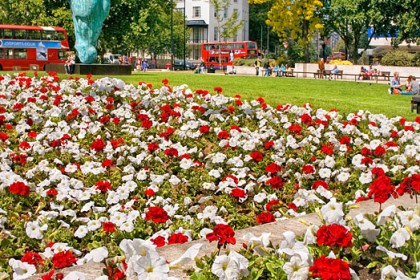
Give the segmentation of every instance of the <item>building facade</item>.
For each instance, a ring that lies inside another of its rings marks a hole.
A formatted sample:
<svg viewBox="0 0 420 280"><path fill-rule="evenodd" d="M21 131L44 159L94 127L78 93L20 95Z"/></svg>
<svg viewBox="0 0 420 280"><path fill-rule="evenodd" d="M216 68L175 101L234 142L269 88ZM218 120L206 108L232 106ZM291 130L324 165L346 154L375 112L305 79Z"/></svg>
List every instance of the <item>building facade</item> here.
<svg viewBox="0 0 420 280"><path fill-rule="evenodd" d="M198 60L201 58L201 43L218 41L218 24L215 10L210 0L176 0L177 2L176 9L182 12L185 6L186 23L186 27L191 30L189 39L187 37L187 42L190 52L187 56L191 59ZM242 27L234 37L227 40L230 41L244 41L249 39L249 5L247 0L229 0L231 5L225 10L218 13L223 19L222 24L229 18L231 17L235 10L238 12L238 21L243 21L244 23Z"/></svg>

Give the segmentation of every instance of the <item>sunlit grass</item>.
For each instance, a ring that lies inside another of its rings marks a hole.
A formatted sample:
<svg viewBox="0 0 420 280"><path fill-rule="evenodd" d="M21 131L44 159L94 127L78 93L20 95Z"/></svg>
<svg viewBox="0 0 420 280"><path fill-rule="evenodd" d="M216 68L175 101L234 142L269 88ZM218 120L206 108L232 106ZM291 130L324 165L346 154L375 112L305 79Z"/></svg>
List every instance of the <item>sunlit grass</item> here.
<svg viewBox="0 0 420 280"><path fill-rule="evenodd" d="M343 114L365 110L375 113L381 113L389 117L402 116L412 121L417 115L410 111L410 96L390 95L387 92L388 85L384 84L348 81L337 81L304 79L246 76L229 76L214 74L192 74L192 72L160 72L135 72L128 76L115 76L125 81L136 84L140 81L150 83L155 87L161 86L164 78L168 79L171 86L186 84L194 90L199 89L206 89L213 93L214 87L222 87L224 94L229 96L240 95L244 99L250 100L263 97L269 105L275 106L288 103L301 106L306 103L310 103L313 108L321 108L328 110L334 108ZM28 71L29 76L33 74ZM97 78L101 76L93 76Z"/></svg>

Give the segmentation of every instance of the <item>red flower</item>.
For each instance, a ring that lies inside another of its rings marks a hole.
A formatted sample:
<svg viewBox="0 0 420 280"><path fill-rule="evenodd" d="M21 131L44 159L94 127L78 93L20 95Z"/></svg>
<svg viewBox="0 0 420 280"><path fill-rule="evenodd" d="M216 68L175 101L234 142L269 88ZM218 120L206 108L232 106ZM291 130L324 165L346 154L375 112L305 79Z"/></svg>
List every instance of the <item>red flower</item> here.
<svg viewBox="0 0 420 280"><path fill-rule="evenodd" d="M221 139L228 139L230 136L230 134L226 131L223 130L218 133L218 138Z"/></svg>
<svg viewBox="0 0 420 280"><path fill-rule="evenodd" d="M261 152L257 151L253 151L252 153L251 151L251 158L257 162L260 162L263 158L263 154Z"/></svg>
<svg viewBox="0 0 420 280"><path fill-rule="evenodd" d="M243 189L239 188L234 188L230 193L230 195L236 198L244 198L246 197L246 193Z"/></svg>
<svg viewBox="0 0 420 280"><path fill-rule="evenodd" d="M375 202L377 202L381 204L385 202L391 195L395 197L399 196L397 195L395 191L395 187L391 185L391 179L385 175L381 175L376 178L370 185L368 194L367 194L369 198L373 198Z"/></svg>
<svg viewBox="0 0 420 280"><path fill-rule="evenodd" d="M220 87L216 87L215 86L214 91L220 94L221 92L222 94L222 88Z"/></svg>
<svg viewBox="0 0 420 280"><path fill-rule="evenodd" d="M309 125L312 123L312 117L308 114L307 113L303 114L300 118L302 123L306 123L304 124Z"/></svg>
<svg viewBox="0 0 420 280"><path fill-rule="evenodd" d="M109 122L110 121L110 117L108 116L103 116L99 119L100 123L105 124Z"/></svg>
<svg viewBox="0 0 420 280"><path fill-rule="evenodd" d="M28 196L30 193L30 187L26 185L22 182L18 182L20 181L13 183L8 187L8 190L12 193L23 196Z"/></svg>
<svg viewBox="0 0 420 280"><path fill-rule="evenodd" d="M340 144L344 145L349 144L351 140L350 137L346 136L342 136L339 141L340 143Z"/></svg>
<svg viewBox="0 0 420 280"><path fill-rule="evenodd" d="M313 266L311 266L309 270L312 272L312 278L316 278L318 277L324 280L350 280L351 276L349 267L348 263L340 259L332 259L325 256L321 256L321 257L315 260Z"/></svg>
<svg viewBox="0 0 420 280"><path fill-rule="evenodd" d="M115 228L115 224L111 222L104 222L102 223L103 229L103 231L108 232L110 233L115 231L116 230Z"/></svg>
<svg viewBox="0 0 420 280"><path fill-rule="evenodd" d="M281 205L280 204L279 200L274 199L274 200L269 201L266 205L265 207L267 211L271 211L270 212L278 208L277 206Z"/></svg>
<svg viewBox="0 0 420 280"><path fill-rule="evenodd" d="M327 190L329 189L328 183L322 180L319 180L315 181L312 185L312 189L316 190L317 188L321 186Z"/></svg>
<svg viewBox="0 0 420 280"><path fill-rule="evenodd" d="M188 242L188 236L185 235L181 233L174 233L169 237L168 242L169 245L174 244L182 244Z"/></svg>
<svg viewBox="0 0 420 280"><path fill-rule="evenodd" d="M99 180L95 185L97 190L99 190L103 193L106 193L107 191L112 189L112 188L111 184L107 181Z"/></svg>
<svg viewBox="0 0 420 280"><path fill-rule="evenodd" d="M234 236L235 234L234 230L228 225L222 224L218 224L213 228L213 232L209 233L206 235L206 239L210 241L210 242L214 241L218 241L218 245L219 249L222 246L226 247L227 243L234 245L236 244L236 240Z"/></svg>
<svg viewBox="0 0 420 280"><path fill-rule="evenodd" d="M27 149L30 149L31 147L29 143L25 141L24 141L20 143L19 146L20 149L25 149L23 150Z"/></svg>
<svg viewBox="0 0 420 280"><path fill-rule="evenodd" d="M266 184L271 186L274 189L278 189L282 187L283 187L283 181L281 177L277 176L273 176L273 177L269 179L265 182Z"/></svg>
<svg viewBox="0 0 420 280"><path fill-rule="evenodd" d="M385 154L386 152L385 148L381 146L377 146L379 147L375 148L374 153L376 156L381 156Z"/></svg>
<svg viewBox="0 0 420 280"><path fill-rule="evenodd" d="M47 196L52 197L53 197L57 196L58 192L55 188L51 188L46 192Z"/></svg>
<svg viewBox="0 0 420 280"><path fill-rule="evenodd" d="M104 151L102 150L106 147L106 143L100 138L98 138L93 142L92 143L90 146L91 149L97 151L95 152L99 152Z"/></svg>
<svg viewBox="0 0 420 280"><path fill-rule="evenodd" d="M105 167L103 168L111 166L113 164L112 160L108 159L105 159L102 164L102 167Z"/></svg>
<svg viewBox="0 0 420 280"><path fill-rule="evenodd" d="M156 238L152 239L149 240L155 244L153 245L156 245L158 247L163 247L166 243L165 238L162 236L157 236Z"/></svg>
<svg viewBox="0 0 420 280"><path fill-rule="evenodd" d="M148 149L150 153L152 153L158 149L159 147L160 146L156 143L149 143L148 145Z"/></svg>
<svg viewBox="0 0 420 280"><path fill-rule="evenodd" d="M144 193L146 196L152 196L156 193L155 192L153 189L149 188L145 190Z"/></svg>
<svg viewBox="0 0 420 280"><path fill-rule="evenodd" d="M330 143L326 143L325 145L324 143L321 149L321 152L327 155L332 155L334 151L334 146Z"/></svg>
<svg viewBox="0 0 420 280"><path fill-rule="evenodd" d="M152 206L148 208L148 212L146 214L146 220L148 221L152 220L155 223L166 223L166 222L169 218L169 216L167 212L162 208L158 206Z"/></svg>
<svg viewBox="0 0 420 280"><path fill-rule="evenodd" d="M311 174L315 173L315 169L312 165L306 164L308 165L304 165L302 168L302 172L306 174Z"/></svg>
<svg viewBox="0 0 420 280"><path fill-rule="evenodd" d="M54 268L61 268L68 267L77 262L77 260L76 258L71 251L64 251L54 254L54 255L51 260Z"/></svg>
<svg viewBox="0 0 420 280"><path fill-rule="evenodd" d="M26 252L24 256L21 259L22 262L27 262L25 263L31 264L36 266L43 265L43 261L44 261L40 254L36 252Z"/></svg>
<svg viewBox="0 0 420 280"><path fill-rule="evenodd" d="M267 165L265 169L265 172L271 173L275 173L280 171L281 170L281 166L280 166L275 163L271 163Z"/></svg>
<svg viewBox="0 0 420 280"><path fill-rule="evenodd" d="M37 133L35 131L31 131L29 132L28 133L28 137L35 139L37 137Z"/></svg>
<svg viewBox="0 0 420 280"><path fill-rule="evenodd" d="M269 212L262 212L257 216L256 220L258 224L262 224L271 222L275 222L275 218L274 215Z"/></svg>
<svg viewBox="0 0 420 280"><path fill-rule="evenodd" d="M289 126L288 130L294 133L295 133L299 134L302 130L302 127L300 125L296 124L293 124Z"/></svg>
<svg viewBox="0 0 420 280"><path fill-rule="evenodd" d="M168 79L164 78L166 79L162 79L162 83L165 85L169 84L168 83Z"/></svg>
<svg viewBox="0 0 420 280"><path fill-rule="evenodd" d="M266 141L264 145L264 148L268 150L269 149L273 147L274 145L274 141L270 140L268 141Z"/></svg>
<svg viewBox="0 0 420 280"><path fill-rule="evenodd" d="M178 150L175 148L169 148L165 150L164 153L164 154L169 156L178 157L179 153L178 155Z"/></svg>
<svg viewBox="0 0 420 280"><path fill-rule="evenodd" d="M411 195L411 196L415 194L416 192L419 193L420 191L420 175L418 174L414 174L413 176L404 178L404 179L400 184L400 185L397 189L397 193L402 196L405 193L407 193Z"/></svg>
<svg viewBox="0 0 420 280"><path fill-rule="evenodd" d="M0 132L0 140L4 142L8 139L8 135L5 133L4 132Z"/></svg>
<svg viewBox="0 0 420 280"><path fill-rule="evenodd" d="M323 245L328 246L331 248L338 246L342 248L348 247L352 247L352 233L347 229L343 226L338 224L333 224L329 225L324 225L319 228L316 234L317 236L317 243L319 246Z"/></svg>

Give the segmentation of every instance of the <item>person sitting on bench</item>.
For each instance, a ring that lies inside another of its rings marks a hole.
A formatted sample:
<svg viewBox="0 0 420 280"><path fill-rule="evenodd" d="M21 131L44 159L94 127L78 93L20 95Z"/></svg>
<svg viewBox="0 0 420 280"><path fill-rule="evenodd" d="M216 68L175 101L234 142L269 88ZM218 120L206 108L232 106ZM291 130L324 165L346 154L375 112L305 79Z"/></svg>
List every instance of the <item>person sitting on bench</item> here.
<svg viewBox="0 0 420 280"><path fill-rule="evenodd" d="M236 75L236 70L233 64L232 67L232 68L230 72L228 73L231 75Z"/></svg>
<svg viewBox="0 0 420 280"><path fill-rule="evenodd" d="M411 75L410 75L407 80L408 84L409 83L405 91L401 91L400 94L403 95L420 95L420 86L418 81L416 81L416 77Z"/></svg>
<svg viewBox="0 0 420 280"><path fill-rule="evenodd" d="M400 94L402 85L400 83L399 72L394 72L393 78L391 80L390 85L390 89L388 89L389 94Z"/></svg>

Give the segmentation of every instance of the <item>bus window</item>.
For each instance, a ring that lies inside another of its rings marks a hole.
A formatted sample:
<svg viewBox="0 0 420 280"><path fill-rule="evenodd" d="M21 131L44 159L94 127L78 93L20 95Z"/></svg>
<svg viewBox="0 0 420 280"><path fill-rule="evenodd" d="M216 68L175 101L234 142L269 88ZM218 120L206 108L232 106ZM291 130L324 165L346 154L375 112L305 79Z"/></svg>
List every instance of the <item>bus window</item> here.
<svg viewBox="0 0 420 280"><path fill-rule="evenodd" d="M14 58L17 59L27 59L27 50L25 49L14 49Z"/></svg>
<svg viewBox="0 0 420 280"><path fill-rule="evenodd" d="M13 49L6 49L6 57L4 58L9 59L13 58Z"/></svg>
<svg viewBox="0 0 420 280"><path fill-rule="evenodd" d="M4 38L3 35L3 28L0 28L0 38Z"/></svg>
<svg viewBox="0 0 420 280"><path fill-rule="evenodd" d="M17 39L27 39L26 36L26 30L21 30L18 29L14 30L14 38Z"/></svg>
<svg viewBox="0 0 420 280"><path fill-rule="evenodd" d="M250 49L256 49L257 47L256 48L256 43L254 42L247 42L247 48Z"/></svg>
<svg viewBox="0 0 420 280"><path fill-rule="evenodd" d="M41 35L41 31L39 30L27 30L29 31L28 38L34 40L41 40L42 36Z"/></svg>
<svg viewBox="0 0 420 280"><path fill-rule="evenodd" d="M0 59L2 59L4 54L4 49L0 48Z"/></svg>
<svg viewBox="0 0 420 280"><path fill-rule="evenodd" d="M13 39L13 33L11 29L4 29L4 38L7 39Z"/></svg>
<svg viewBox="0 0 420 280"><path fill-rule="evenodd" d="M44 30L42 36L43 34L42 39L47 40L55 40L54 35L55 32L54 31L50 31Z"/></svg>
<svg viewBox="0 0 420 280"><path fill-rule="evenodd" d="M67 57L67 51L61 50L59 50L58 53L58 59L66 59Z"/></svg>
<svg viewBox="0 0 420 280"><path fill-rule="evenodd" d="M64 33L59 31L55 33L55 39L61 41L63 41L65 38Z"/></svg>

